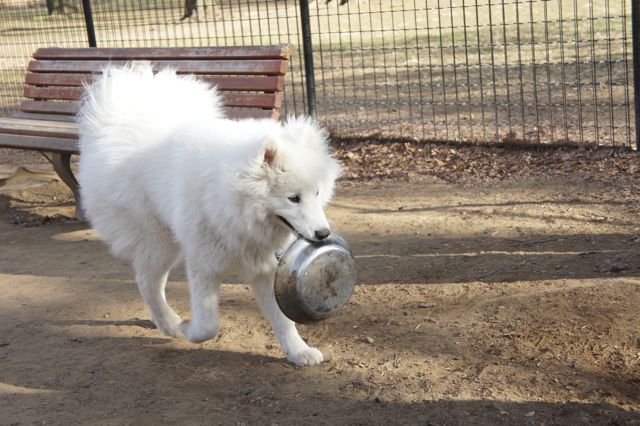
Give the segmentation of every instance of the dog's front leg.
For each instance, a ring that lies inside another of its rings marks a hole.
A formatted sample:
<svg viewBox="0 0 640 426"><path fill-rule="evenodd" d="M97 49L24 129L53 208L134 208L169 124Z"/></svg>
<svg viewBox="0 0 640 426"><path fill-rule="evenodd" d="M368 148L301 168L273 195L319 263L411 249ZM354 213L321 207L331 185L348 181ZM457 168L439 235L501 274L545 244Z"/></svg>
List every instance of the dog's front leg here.
<svg viewBox="0 0 640 426"><path fill-rule="evenodd" d="M219 300L220 278L218 273L209 266L197 261L191 261L187 260L186 264L187 270L191 307L191 320L182 322L180 326L180 331L186 339L194 343L199 343L213 338L217 335L219 328Z"/></svg>
<svg viewBox="0 0 640 426"><path fill-rule="evenodd" d="M271 324L273 329L274 334L278 340L289 361L299 366L320 364L323 360L323 355L318 349L308 346L299 335L294 322L285 316L280 309L275 298L273 287L273 275L256 277L253 281L251 286L255 297L262 313Z"/></svg>

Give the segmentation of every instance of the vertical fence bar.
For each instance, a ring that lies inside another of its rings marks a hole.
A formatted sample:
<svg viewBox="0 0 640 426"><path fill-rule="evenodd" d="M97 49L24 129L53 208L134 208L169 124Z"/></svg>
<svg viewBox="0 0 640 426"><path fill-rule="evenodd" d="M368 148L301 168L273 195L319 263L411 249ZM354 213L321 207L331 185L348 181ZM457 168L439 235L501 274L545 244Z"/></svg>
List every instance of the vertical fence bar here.
<svg viewBox="0 0 640 426"><path fill-rule="evenodd" d="M82 0L83 11L87 33L89 45L91 47L97 47L96 37L90 0Z"/></svg>
<svg viewBox="0 0 640 426"><path fill-rule="evenodd" d="M640 0L632 0L632 34L633 56L633 68L634 90L634 103L636 143L636 149L640 152Z"/></svg>
<svg viewBox="0 0 640 426"><path fill-rule="evenodd" d="M308 109L307 113L312 117L316 117L316 100L315 81L312 44L310 22L310 16L308 0L300 0L300 12L301 26L303 41L303 50L306 86L306 93Z"/></svg>

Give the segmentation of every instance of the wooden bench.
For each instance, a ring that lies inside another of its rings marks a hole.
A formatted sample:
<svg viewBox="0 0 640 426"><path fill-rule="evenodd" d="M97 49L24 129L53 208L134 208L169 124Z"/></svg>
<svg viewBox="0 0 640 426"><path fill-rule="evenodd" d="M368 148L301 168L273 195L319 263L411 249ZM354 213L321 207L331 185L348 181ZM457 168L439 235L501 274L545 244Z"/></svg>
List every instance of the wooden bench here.
<svg viewBox="0 0 640 426"><path fill-rule="evenodd" d="M77 142L78 138L78 129L75 118L83 91L83 83L88 83L108 65L125 64L132 61L150 61L155 71L169 66L180 74L193 74L206 81L216 85L223 95L228 117L233 119L250 118L268 118L277 119L283 99L284 77L288 69L289 48L281 45L271 46L239 47L170 48L42 48L37 50L28 65L24 89L24 99L19 106L19 111L10 117L0 118L0 147L33 150L51 153L51 161L57 174L72 191L76 201L76 217L82 217L79 201L78 183L71 169L71 156L79 153Z"/></svg>

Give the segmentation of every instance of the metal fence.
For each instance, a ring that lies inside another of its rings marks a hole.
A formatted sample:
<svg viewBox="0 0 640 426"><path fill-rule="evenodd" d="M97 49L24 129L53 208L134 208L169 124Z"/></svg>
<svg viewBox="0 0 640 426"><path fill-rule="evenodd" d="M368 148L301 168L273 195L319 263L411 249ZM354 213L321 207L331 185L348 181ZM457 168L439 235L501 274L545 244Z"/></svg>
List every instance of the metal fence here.
<svg viewBox="0 0 640 426"><path fill-rule="evenodd" d="M631 2L636 0L426 0L319 0L309 2L308 25L313 56L317 117L336 135L472 141L522 141L536 143L572 142L622 146L635 145ZM97 45L102 47L239 45L289 43L293 48L292 68L287 76L285 113L308 112L305 84L311 63L304 61L300 0L91 0ZM76 47L89 45L81 0L0 0L0 107L5 114L15 107L21 95L25 67L31 53L40 46Z"/></svg>

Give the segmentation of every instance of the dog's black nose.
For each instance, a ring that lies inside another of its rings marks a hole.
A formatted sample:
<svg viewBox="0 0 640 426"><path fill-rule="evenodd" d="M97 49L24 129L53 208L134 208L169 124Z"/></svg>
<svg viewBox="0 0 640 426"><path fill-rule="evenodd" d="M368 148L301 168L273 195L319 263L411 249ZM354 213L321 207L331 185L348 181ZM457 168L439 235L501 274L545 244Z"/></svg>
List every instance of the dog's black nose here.
<svg viewBox="0 0 640 426"><path fill-rule="evenodd" d="M328 228L325 228L317 230L314 233L316 238L319 240L323 240L327 238L330 234L330 230Z"/></svg>

